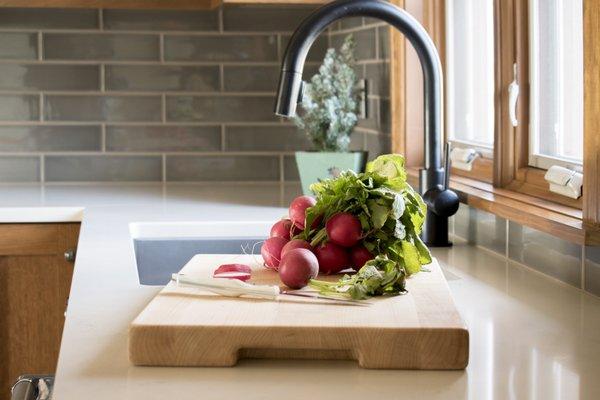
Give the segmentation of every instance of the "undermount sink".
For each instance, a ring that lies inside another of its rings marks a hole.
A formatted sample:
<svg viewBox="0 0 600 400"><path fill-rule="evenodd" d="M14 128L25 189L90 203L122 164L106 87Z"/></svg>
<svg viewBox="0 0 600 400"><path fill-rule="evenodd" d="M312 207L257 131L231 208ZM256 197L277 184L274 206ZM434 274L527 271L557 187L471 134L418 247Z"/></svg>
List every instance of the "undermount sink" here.
<svg viewBox="0 0 600 400"><path fill-rule="evenodd" d="M171 274L177 272L196 254L260 254L260 244L267 236L272 222L227 222L167 223L134 223L129 226L133 242L137 267L139 283L143 285L165 285L171 279Z"/></svg>

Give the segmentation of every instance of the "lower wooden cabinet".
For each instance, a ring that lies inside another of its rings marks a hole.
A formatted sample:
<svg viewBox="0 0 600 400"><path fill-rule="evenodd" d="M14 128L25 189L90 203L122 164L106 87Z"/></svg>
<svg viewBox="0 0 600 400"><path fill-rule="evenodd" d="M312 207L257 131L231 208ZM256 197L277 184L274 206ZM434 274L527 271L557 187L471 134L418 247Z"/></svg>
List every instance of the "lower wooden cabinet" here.
<svg viewBox="0 0 600 400"><path fill-rule="evenodd" d="M74 265L73 258L64 253L76 250L80 224L73 223L62 224L0 224L0 400L10 399L10 388L20 374L54 374L59 352L65 313Z"/></svg>

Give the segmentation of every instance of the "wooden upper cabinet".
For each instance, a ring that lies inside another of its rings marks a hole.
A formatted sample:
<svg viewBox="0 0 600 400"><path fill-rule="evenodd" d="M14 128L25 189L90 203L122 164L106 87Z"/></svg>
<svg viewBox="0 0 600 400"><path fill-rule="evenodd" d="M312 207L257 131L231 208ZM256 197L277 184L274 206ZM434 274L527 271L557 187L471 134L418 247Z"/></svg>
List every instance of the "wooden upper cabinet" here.
<svg viewBox="0 0 600 400"><path fill-rule="evenodd" d="M25 0L0 0L0 7L20 7L43 8L47 7L72 8L101 8L124 9L209 9L219 6L222 2L221 0Z"/></svg>
<svg viewBox="0 0 600 400"><path fill-rule="evenodd" d="M327 0L26 0L0 0L0 7L26 7L39 8L50 7L73 8L87 8L140 9L212 9L217 7L222 4L316 4L327 3Z"/></svg>

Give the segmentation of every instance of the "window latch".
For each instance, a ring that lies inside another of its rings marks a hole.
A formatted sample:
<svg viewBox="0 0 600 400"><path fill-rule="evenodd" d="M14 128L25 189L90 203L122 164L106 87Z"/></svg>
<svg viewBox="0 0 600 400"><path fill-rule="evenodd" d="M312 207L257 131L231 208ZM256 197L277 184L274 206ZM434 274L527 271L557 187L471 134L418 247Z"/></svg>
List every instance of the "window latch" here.
<svg viewBox="0 0 600 400"><path fill-rule="evenodd" d="M479 154L475 149L471 148L465 148L453 147L450 153L450 159L452 163L452 167L458 169L466 171L472 171L473 162Z"/></svg>
<svg viewBox="0 0 600 400"><path fill-rule="evenodd" d="M515 62L513 65L513 81L509 84L508 88L509 96L509 113L510 121L513 127L518 127L517 111L516 106L517 108L517 104L519 93L519 85L517 81L517 65Z"/></svg>
<svg viewBox="0 0 600 400"><path fill-rule="evenodd" d="M582 194L583 174L557 165L553 165L547 171L544 178L549 184L549 190L552 192L575 199L579 198Z"/></svg>

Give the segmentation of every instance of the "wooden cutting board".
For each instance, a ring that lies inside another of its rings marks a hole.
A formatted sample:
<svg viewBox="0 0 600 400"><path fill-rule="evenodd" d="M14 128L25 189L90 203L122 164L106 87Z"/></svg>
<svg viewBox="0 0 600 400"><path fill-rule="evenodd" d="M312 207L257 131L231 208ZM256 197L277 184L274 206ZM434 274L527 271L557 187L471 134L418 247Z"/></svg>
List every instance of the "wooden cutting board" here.
<svg viewBox="0 0 600 400"><path fill-rule="evenodd" d="M353 359L363 368L392 369L464 369L468 363L469 334L456 309L447 284L438 264L435 260L427 267L431 272L421 272L407 280L408 294L368 300L372 305L368 307L328 304L308 299L294 298L281 301L223 297L199 289L178 287L172 281L154 298L131 324L129 332L129 357L132 364L150 366L233 366L242 358ZM260 266L261 256L237 255L196 255L181 271L189 276L210 276L216 267L225 263L240 262L253 267L252 283L262 284L280 284L277 274Z"/></svg>

